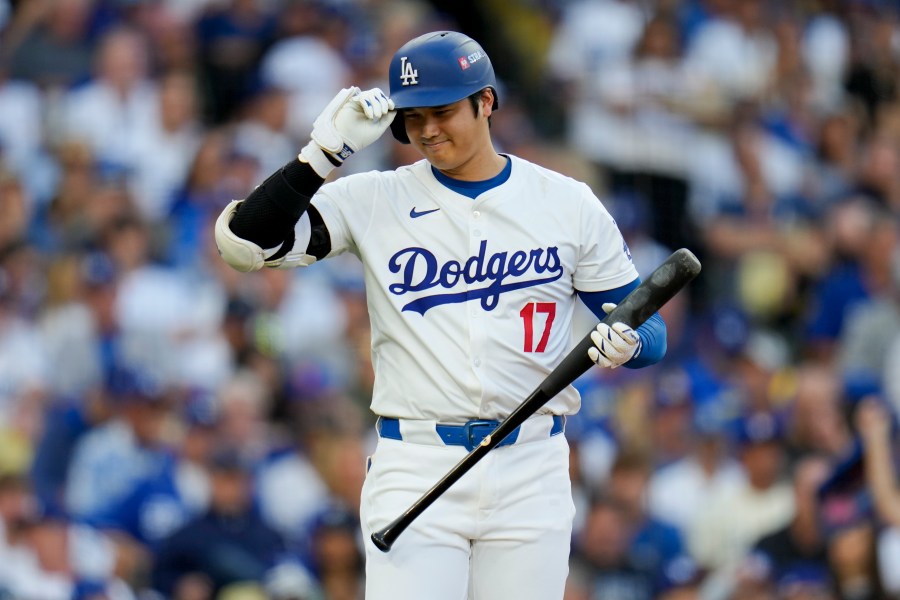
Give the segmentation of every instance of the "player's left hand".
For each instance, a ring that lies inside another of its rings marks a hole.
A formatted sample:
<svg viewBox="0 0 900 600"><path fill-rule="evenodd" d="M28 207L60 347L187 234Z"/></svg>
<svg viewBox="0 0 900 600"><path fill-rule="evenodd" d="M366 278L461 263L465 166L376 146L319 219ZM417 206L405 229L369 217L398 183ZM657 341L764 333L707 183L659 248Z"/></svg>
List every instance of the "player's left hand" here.
<svg viewBox="0 0 900 600"><path fill-rule="evenodd" d="M636 331L626 324L621 322L615 322L611 326L601 322L590 335L595 347L589 348L588 353L591 360L601 367L610 368L615 368L635 358L640 354L642 343L640 338ZM607 314L611 313L617 304L606 303L601 307Z"/></svg>
<svg viewBox="0 0 900 600"><path fill-rule="evenodd" d="M346 92L338 95L315 123L311 136L322 148L342 161L351 154L369 145L379 138L389 126L395 115L393 102L378 88L363 91L356 88L351 88Z"/></svg>
<svg viewBox="0 0 900 600"><path fill-rule="evenodd" d="M392 101L378 88L363 91L356 87L342 89L314 121L310 144L303 148L300 154L301 160L310 163L319 175L324 178L337 165L341 164L354 153L373 143L389 126L396 114ZM330 155L330 162L319 158L321 151Z"/></svg>

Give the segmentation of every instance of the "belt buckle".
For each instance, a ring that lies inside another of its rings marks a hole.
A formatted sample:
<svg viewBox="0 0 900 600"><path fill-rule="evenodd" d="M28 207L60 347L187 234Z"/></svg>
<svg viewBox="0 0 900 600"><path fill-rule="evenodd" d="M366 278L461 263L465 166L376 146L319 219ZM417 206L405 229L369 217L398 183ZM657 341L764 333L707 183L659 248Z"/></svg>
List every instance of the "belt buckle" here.
<svg viewBox="0 0 900 600"><path fill-rule="evenodd" d="M464 424L463 427L465 446L470 453L475 448L482 443L483 439L489 435L499 424L496 420L471 420ZM480 434L479 430L489 426L490 430ZM475 437L480 435L476 441Z"/></svg>

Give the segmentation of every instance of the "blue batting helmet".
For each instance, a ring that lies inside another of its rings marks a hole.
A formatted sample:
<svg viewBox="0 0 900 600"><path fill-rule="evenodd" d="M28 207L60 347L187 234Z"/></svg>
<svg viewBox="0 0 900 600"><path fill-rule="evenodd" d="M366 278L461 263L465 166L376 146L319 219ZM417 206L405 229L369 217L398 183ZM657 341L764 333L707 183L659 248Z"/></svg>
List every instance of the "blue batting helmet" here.
<svg viewBox="0 0 900 600"><path fill-rule="evenodd" d="M490 59L478 43L464 34L450 31L439 31L422 35L406 43L394 54L389 67L390 96L397 109L442 106L456 102L489 87L494 91L494 110L498 107L495 75ZM393 136L402 143L409 143L402 118L396 118L391 125Z"/></svg>

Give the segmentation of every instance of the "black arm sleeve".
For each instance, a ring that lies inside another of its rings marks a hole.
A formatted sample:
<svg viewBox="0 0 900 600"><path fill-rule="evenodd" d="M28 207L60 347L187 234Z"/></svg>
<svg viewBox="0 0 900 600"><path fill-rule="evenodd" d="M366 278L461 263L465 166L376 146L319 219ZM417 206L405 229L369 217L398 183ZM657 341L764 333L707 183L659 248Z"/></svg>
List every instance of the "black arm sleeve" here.
<svg viewBox="0 0 900 600"><path fill-rule="evenodd" d="M311 238L306 251L310 255L314 256L317 260L321 260L331 252L331 246L330 235L322 218L315 206L310 206L308 211L311 227Z"/></svg>
<svg viewBox="0 0 900 600"><path fill-rule="evenodd" d="M309 164L294 159L274 173L248 195L246 199L240 204L230 224L231 231L241 238L252 242L265 249L282 245L279 254L288 252L294 240L294 227L301 216L308 208L312 197L324 181L312 168ZM324 227L319 218L320 228Z"/></svg>

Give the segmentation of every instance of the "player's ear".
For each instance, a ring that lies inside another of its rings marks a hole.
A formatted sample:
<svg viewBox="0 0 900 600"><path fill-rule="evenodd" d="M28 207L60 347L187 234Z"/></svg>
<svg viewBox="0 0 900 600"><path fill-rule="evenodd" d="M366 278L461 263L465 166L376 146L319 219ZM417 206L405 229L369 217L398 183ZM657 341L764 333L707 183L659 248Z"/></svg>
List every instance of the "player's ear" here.
<svg viewBox="0 0 900 600"><path fill-rule="evenodd" d="M494 91L489 87L481 90L480 102L482 114L486 117L490 117L493 111L493 108L496 103Z"/></svg>

